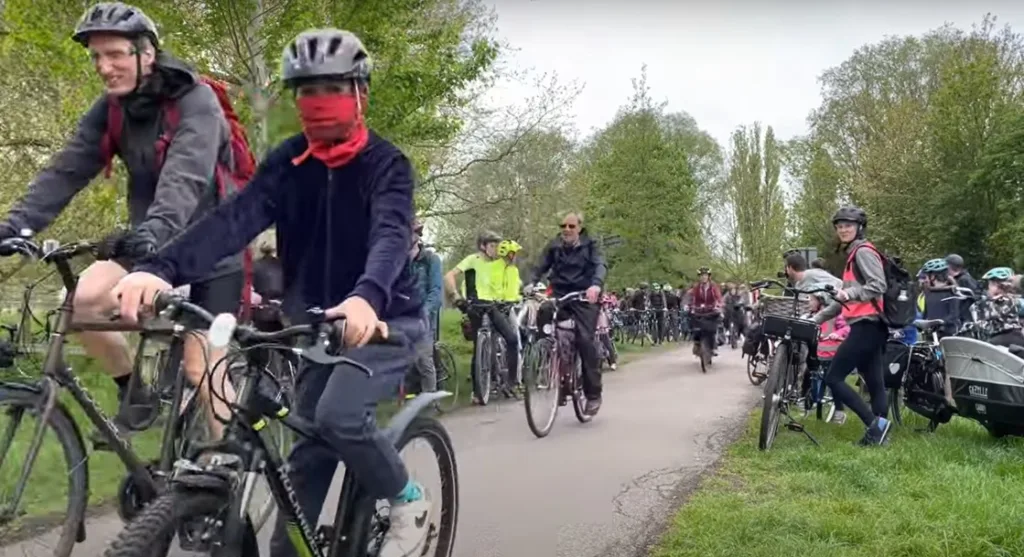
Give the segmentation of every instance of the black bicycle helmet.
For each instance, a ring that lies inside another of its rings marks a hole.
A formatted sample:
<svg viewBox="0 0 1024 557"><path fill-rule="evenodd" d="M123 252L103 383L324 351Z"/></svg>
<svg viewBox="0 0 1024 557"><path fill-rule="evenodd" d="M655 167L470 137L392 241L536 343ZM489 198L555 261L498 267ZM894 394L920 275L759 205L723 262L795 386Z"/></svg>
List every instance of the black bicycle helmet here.
<svg viewBox="0 0 1024 557"><path fill-rule="evenodd" d="M867 224L867 216L864 210L855 206L843 206L836 211L832 218L832 223L834 225L842 221L855 223L861 226L861 228L866 228Z"/></svg>
<svg viewBox="0 0 1024 557"><path fill-rule="evenodd" d="M702 275L706 274L710 276L712 273L710 268L711 267L703 266L698 269L698 275Z"/></svg>
<svg viewBox="0 0 1024 557"><path fill-rule="evenodd" d="M479 233L477 240L477 246L479 247L489 243L496 243L501 241L501 236L494 232L485 230Z"/></svg>
<svg viewBox="0 0 1024 557"><path fill-rule="evenodd" d="M338 29L330 28L309 30L302 32L284 48L282 60L282 77L286 86L294 88L304 82L325 78L352 79L369 83L371 75L371 62L368 54L360 39L353 33Z"/></svg>
<svg viewBox="0 0 1024 557"><path fill-rule="evenodd" d="M155 47L159 45L159 35L153 21L139 8L119 2L104 2L95 5L87 10L82 16L76 26L72 36L73 40L83 45L87 45L89 36L94 33L99 33L120 35L127 38L148 37Z"/></svg>
<svg viewBox="0 0 1024 557"><path fill-rule="evenodd" d="M957 254L949 254L944 259L948 266L953 267L957 269L963 269L965 265L963 258Z"/></svg>

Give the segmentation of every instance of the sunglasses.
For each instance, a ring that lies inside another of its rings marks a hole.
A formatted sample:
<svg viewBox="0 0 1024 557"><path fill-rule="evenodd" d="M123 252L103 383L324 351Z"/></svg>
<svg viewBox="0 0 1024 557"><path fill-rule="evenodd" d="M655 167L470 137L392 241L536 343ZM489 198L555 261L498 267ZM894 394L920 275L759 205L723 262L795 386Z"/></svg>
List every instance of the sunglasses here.
<svg viewBox="0 0 1024 557"><path fill-rule="evenodd" d="M577 228L577 224L569 224L563 223L558 226L562 229L568 229L572 230Z"/></svg>

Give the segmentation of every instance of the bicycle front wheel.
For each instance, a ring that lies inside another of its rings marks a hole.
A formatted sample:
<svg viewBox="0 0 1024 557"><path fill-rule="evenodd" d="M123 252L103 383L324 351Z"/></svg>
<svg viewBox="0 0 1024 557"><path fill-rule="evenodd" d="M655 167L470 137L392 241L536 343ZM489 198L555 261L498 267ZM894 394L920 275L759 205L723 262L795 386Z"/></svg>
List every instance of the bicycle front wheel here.
<svg viewBox="0 0 1024 557"><path fill-rule="evenodd" d="M220 518L230 505L230 499L228 494L188 490L190 491L172 491L161 496L151 503L125 527L111 543L105 552L103 557L163 557L167 555L176 534L193 531L189 526L194 524L196 537L202 534L199 530L206 523L205 518ZM258 548L252 528L247 528L242 542L242 555L258 555ZM235 540L220 540L226 543L231 543Z"/></svg>
<svg viewBox="0 0 1024 557"><path fill-rule="evenodd" d="M474 395L481 405L486 405L489 401L491 390L492 362L493 358L493 347L490 332L480 331L477 336L475 354L475 376L473 380Z"/></svg>
<svg viewBox="0 0 1024 557"><path fill-rule="evenodd" d="M781 406L784 402L782 397L788 381L789 353L789 347L781 343L776 351L768 377L765 383L762 415L760 424L759 443L759 450L766 451L770 449L776 436L781 416Z"/></svg>
<svg viewBox="0 0 1024 557"><path fill-rule="evenodd" d="M33 520L39 517L60 517L47 525L57 527L55 536L49 535L22 542L33 545L42 544L45 548L21 548L25 554L48 554L57 557L66 557L71 554L86 512L88 496L88 472L85 451L75 424L62 405L56 403L45 423L39 421L43 395L28 390L0 389L0 539L6 544L33 537L41 533L34 528L23 528L25 518ZM41 436L41 443L33 460L30 449L37 434Z"/></svg>
<svg viewBox="0 0 1024 557"><path fill-rule="evenodd" d="M558 371L555 366L554 355L554 344L551 339L543 338L530 346L523 366L524 376L524 403L528 427L536 437L543 438L549 434L556 419L560 395Z"/></svg>

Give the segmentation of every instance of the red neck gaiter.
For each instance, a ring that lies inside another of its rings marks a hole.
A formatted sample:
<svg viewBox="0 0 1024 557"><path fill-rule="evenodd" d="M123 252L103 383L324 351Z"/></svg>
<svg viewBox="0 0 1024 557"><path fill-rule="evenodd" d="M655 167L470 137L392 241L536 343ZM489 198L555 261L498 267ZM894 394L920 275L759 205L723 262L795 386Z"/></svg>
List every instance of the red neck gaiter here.
<svg viewBox="0 0 1024 557"><path fill-rule="evenodd" d="M305 96L297 98L297 105L304 133L308 143L308 150L292 160L294 165L299 165L311 156L321 161L329 168L338 168L350 162L368 143L368 130L359 109L360 103L365 106L366 98L362 97L358 103L355 95L348 94Z"/></svg>

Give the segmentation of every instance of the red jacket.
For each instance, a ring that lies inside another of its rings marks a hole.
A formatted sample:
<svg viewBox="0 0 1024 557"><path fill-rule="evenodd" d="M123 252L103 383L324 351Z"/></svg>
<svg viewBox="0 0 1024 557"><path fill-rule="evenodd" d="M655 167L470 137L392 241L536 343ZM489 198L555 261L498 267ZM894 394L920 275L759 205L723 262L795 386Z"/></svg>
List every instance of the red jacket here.
<svg viewBox="0 0 1024 557"><path fill-rule="evenodd" d="M690 292L691 298L691 304L693 308L697 308L701 306L706 309L718 307L721 303L722 297L718 286L712 282L704 284L699 283L692 288Z"/></svg>

